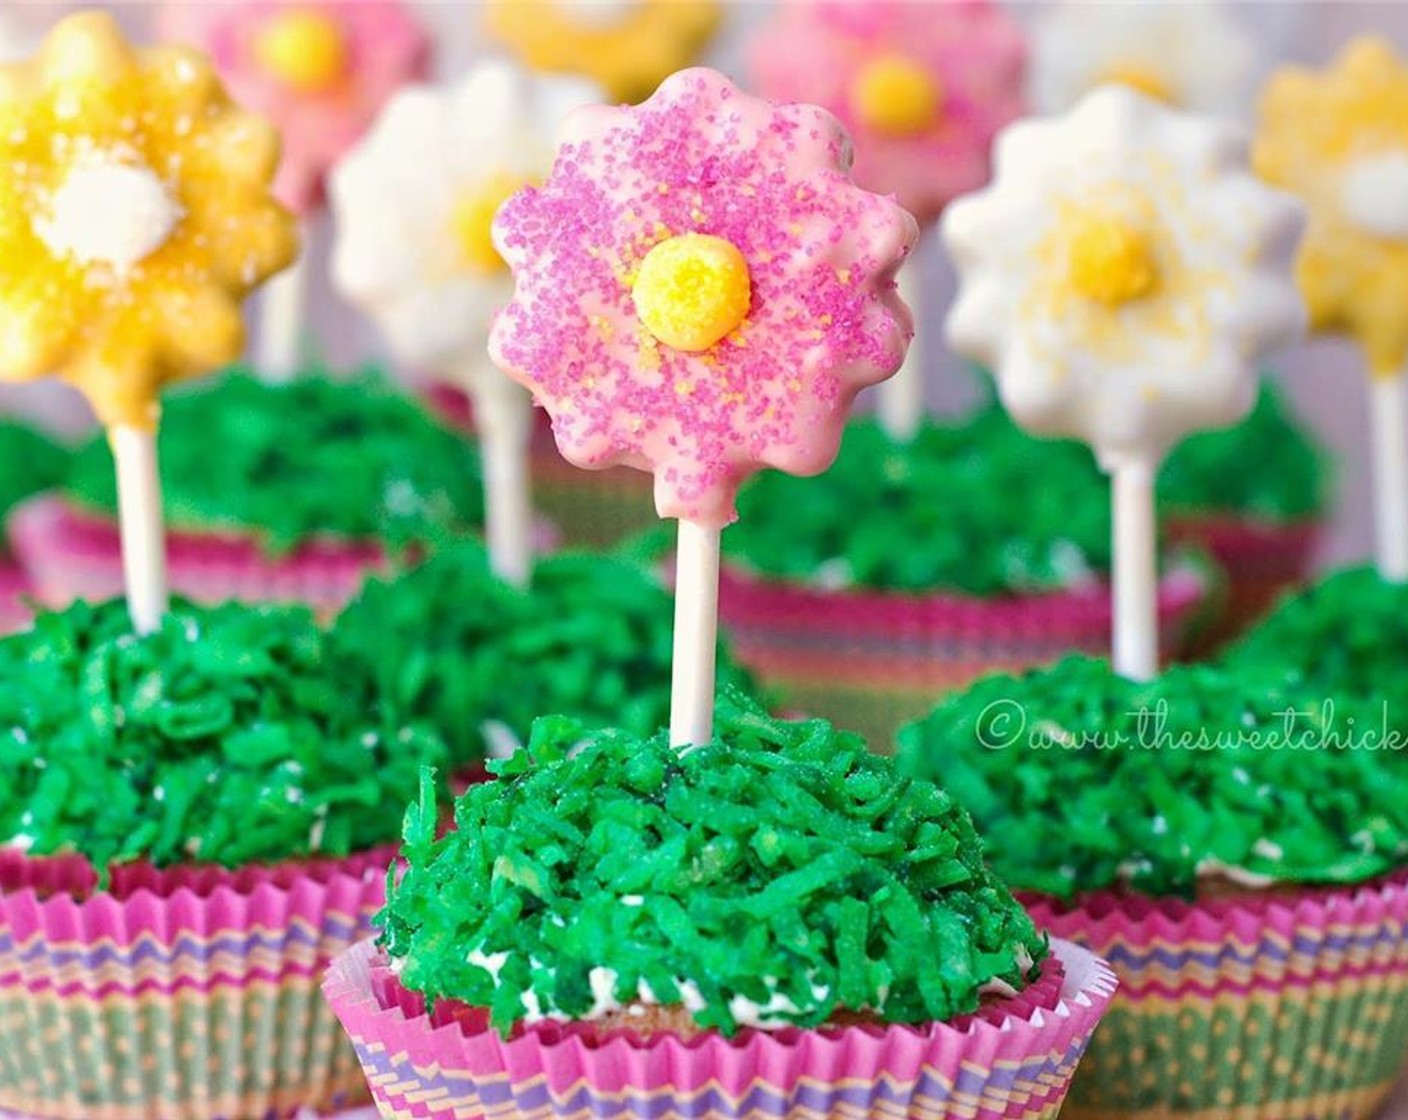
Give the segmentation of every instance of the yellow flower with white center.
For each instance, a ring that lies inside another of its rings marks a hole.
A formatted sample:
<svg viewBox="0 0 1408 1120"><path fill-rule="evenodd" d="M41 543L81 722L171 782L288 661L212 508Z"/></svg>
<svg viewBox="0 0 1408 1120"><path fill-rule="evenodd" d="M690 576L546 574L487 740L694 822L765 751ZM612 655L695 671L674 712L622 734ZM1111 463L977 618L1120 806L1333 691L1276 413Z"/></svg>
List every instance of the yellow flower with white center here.
<svg viewBox="0 0 1408 1120"><path fill-rule="evenodd" d="M1298 278L1316 330L1348 333L1363 346L1371 373L1384 378L1398 374L1408 362L1408 68L1382 40L1364 39L1349 45L1329 67L1319 73L1292 67L1275 74L1263 94L1255 153L1255 166L1264 178L1299 195L1309 207L1310 224L1299 261Z"/></svg>
<svg viewBox="0 0 1408 1120"><path fill-rule="evenodd" d="M1233 424L1255 399L1257 353L1293 339L1304 321L1291 264L1304 217L1294 198L1261 184L1249 171L1245 141L1226 123L1180 113L1126 87L1111 85L1096 91L1065 116L1018 122L999 135L993 185L952 204L942 220L943 235L960 272L960 292L947 326L956 349L994 369L1004 403L1018 422L1040 433L1084 439L1109 462L1129 455L1160 455L1191 430Z"/></svg>
<svg viewBox="0 0 1408 1120"><path fill-rule="evenodd" d="M298 251L294 223L268 191L279 153L274 129L232 105L203 56L183 48L132 49L108 15L88 12L57 24L34 61L0 67L0 378L19 380L57 375L82 390L104 424L150 427L156 422L158 391L169 381L200 374L236 358L244 345L239 301L266 277L290 263Z"/></svg>
<svg viewBox="0 0 1408 1120"><path fill-rule="evenodd" d="M545 178L553 159L552 138L558 124L572 109L604 99L601 90L581 80L533 75L515 64L498 60L479 63L452 87L411 86L396 93L366 136L333 172L329 191L337 230L332 277L340 292L374 319L395 356L415 373L467 373L490 366L482 360L493 313L512 297L513 282L491 238L492 219L500 204L518 189Z"/></svg>
<svg viewBox="0 0 1408 1120"><path fill-rule="evenodd" d="M1256 54L1251 38L1224 5L1215 1L1090 3L1086 0L1060 0L1045 7L1032 26L1029 72L1031 102L1042 112L1064 112L1099 84L1117 81L1179 109L1236 113L1244 103Z"/></svg>
<svg viewBox="0 0 1408 1120"><path fill-rule="evenodd" d="M711 39L720 21L720 6L712 0L489 0L485 13L486 28L491 37L516 54L526 64L543 72L577 74L602 86L613 100L635 102L646 98L665 77L690 65Z"/></svg>

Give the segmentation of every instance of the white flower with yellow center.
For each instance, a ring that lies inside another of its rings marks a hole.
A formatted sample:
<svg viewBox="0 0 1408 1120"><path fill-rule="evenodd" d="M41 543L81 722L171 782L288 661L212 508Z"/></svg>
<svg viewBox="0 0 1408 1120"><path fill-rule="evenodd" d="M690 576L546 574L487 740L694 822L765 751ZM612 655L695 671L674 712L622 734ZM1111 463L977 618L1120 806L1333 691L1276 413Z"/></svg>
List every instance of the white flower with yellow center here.
<svg viewBox="0 0 1408 1120"><path fill-rule="evenodd" d="M1190 430L1234 424L1254 402L1257 355L1297 337L1305 315L1293 278L1293 260L1303 223L1302 209L1293 197L1264 185L1249 172L1246 141L1228 123L1177 112L1124 86L1110 85L1091 94L1066 116L1017 122L998 137L993 185L952 204L942 219L943 235L958 267L962 287L947 324L955 348L993 368L1004 403L1019 423L1041 434L1079 438L1089 442L1109 467L1134 459L1154 463Z"/></svg>
<svg viewBox="0 0 1408 1120"><path fill-rule="evenodd" d="M456 85L445 87L412 86L395 95L369 133L332 173L330 195L337 228L332 277L341 293L375 319L395 357L416 371L467 376L486 368L497 377L484 356L492 315L513 296L512 278L490 239L491 222L499 205L519 188L544 178L551 167L557 124L575 107L604 100L600 89L581 79L533 75L508 62L490 61L477 65Z"/></svg>
<svg viewBox="0 0 1408 1120"><path fill-rule="evenodd" d="M1053 113L1068 109L1093 88L1107 82L1122 82L1175 107L1197 111L1238 112L1246 101L1257 52L1247 34L1223 4L1210 0L1171 2L1164 0L1094 3L1089 0L1061 0L1048 6L1033 24L1029 69L1031 102L1038 111Z"/></svg>

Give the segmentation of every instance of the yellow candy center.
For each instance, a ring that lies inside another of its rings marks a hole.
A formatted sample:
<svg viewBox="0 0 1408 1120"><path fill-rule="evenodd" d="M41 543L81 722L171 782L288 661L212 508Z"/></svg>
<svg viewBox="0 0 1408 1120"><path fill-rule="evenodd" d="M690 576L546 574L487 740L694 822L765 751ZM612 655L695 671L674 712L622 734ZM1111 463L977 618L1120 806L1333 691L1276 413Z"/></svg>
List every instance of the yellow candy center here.
<svg viewBox="0 0 1408 1120"><path fill-rule="evenodd" d="M738 248L724 238L690 232L661 241L648 252L638 271L631 294L641 322L658 341L674 349L693 353L707 350L738 327L746 317L751 303L751 281L746 261Z"/></svg>
<svg viewBox="0 0 1408 1120"><path fill-rule="evenodd" d="M343 30L335 19L314 9L293 8L270 18L259 31L254 46L256 56L263 67L285 85L304 93L321 93L333 88L343 79L348 67L348 44Z"/></svg>
<svg viewBox="0 0 1408 1120"><path fill-rule="evenodd" d="M919 65L900 55L890 55L871 60L862 67L853 82L851 93L853 107L863 123L873 130L895 136L910 136L923 132L936 124L942 107L943 93L937 81Z"/></svg>
<svg viewBox="0 0 1408 1120"><path fill-rule="evenodd" d="M1078 295L1113 309L1150 294L1158 283L1158 274L1152 241L1146 229L1122 217L1096 211L1080 211L1068 218L1065 234L1067 278Z"/></svg>
<svg viewBox="0 0 1408 1120"><path fill-rule="evenodd" d="M486 274L500 271L507 267L492 241L492 222L497 211L505 200L525 185L523 178L499 171L462 196L454 210L453 225L462 261L471 270Z"/></svg>
<svg viewBox="0 0 1408 1120"><path fill-rule="evenodd" d="M1129 63L1114 66L1104 74L1104 81L1123 84L1165 104L1174 105L1178 100L1172 85L1165 77L1153 69L1141 63Z"/></svg>

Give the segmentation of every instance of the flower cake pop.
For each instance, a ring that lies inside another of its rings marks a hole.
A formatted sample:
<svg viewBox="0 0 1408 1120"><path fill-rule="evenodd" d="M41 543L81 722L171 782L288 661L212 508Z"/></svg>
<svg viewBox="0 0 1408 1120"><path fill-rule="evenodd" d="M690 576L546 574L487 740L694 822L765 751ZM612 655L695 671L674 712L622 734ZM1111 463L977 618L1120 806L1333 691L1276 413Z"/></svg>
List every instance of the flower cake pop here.
<svg viewBox="0 0 1408 1120"><path fill-rule="evenodd" d="M961 289L947 326L957 349L994 370L1003 402L1017 422L1038 435L1075 437L1090 444L1115 481L1116 667L1132 677L1152 676L1157 664L1152 484L1157 465L1176 442L1198 428L1227 426L1245 415L1256 397L1255 356L1296 336L1304 315L1289 273L1304 217L1294 198L1260 184L1248 171L1246 144L1236 128L1211 119L1177 113L1126 86L1101 86L1064 117L1019 122L998 138L995 184L949 208L942 227L960 272Z"/></svg>
<svg viewBox="0 0 1408 1120"><path fill-rule="evenodd" d="M603 87L614 101L635 102L647 97L664 77L693 63L711 39L720 21L720 5L712 0L489 0L483 12L487 35L527 65L544 72L576 74Z"/></svg>

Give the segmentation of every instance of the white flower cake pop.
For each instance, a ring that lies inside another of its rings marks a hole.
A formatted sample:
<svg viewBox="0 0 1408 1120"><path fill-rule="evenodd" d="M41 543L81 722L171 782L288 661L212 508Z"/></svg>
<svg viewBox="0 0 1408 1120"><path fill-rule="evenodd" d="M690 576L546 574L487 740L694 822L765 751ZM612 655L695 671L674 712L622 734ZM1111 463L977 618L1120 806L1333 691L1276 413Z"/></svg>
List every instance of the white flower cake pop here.
<svg viewBox="0 0 1408 1120"><path fill-rule="evenodd" d="M1004 403L1017 421L1041 435L1077 437L1091 444L1107 465L1125 456L1155 461L1189 431L1235 424L1254 403L1256 356L1295 338L1303 328L1304 311L1291 275L1304 212L1292 197L1262 184L1249 172L1246 139L1229 123L1177 112L1127 87L1110 85L1091 93L1066 116L1018 122L999 136L993 185L952 205L943 219L943 233L961 276L961 291L946 326L955 348L993 368Z"/></svg>

